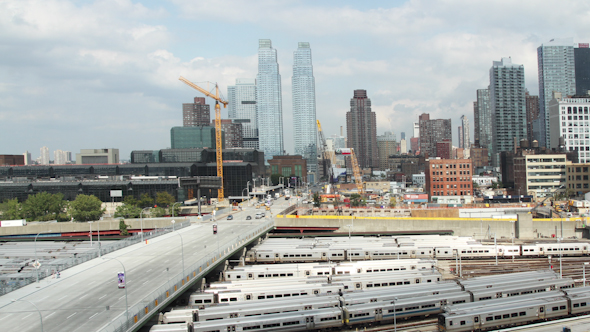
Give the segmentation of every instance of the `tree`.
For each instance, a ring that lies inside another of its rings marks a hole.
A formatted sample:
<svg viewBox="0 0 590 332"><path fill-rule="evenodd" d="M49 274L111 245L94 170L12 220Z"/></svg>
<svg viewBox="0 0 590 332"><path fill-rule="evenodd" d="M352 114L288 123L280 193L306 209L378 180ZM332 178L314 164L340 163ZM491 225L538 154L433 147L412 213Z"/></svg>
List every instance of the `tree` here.
<svg viewBox="0 0 590 332"><path fill-rule="evenodd" d="M395 208L397 203L396 199L395 197L391 197L390 200L389 205L391 208Z"/></svg>
<svg viewBox="0 0 590 332"><path fill-rule="evenodd" d="M102 203L96 196L92 195L85 195L81 194L76 197L76 199L70 203L71 210L70 211L71 215L75 220L80 221L85 221L98 220L102 216L105 211L102 207Z"/></svg>
<svg viewBox="0 0 590 332"><path fill-rule="evenodd" d="M137 206L141 208L150 207L154 205L154 200L148 193L144 193L140 198L138 202L137 201Z"/></svg>
<svg viewBox="0 0 590 332"><path fill-rule="evenodd" d="M23 215L22 204L19 203L17 198L15 198L10 200L6 200L5 202L0 205L0 211L2 211L2 219L7 220L11 220L22 219Z"/></svg>
<svg viewBox="0 0 590 332"><path fill-rule="evenodd" d="M140 208L136 206L125 204L122 205L117 207L116 211L115 212L115 217L132 218L139 218L141 213L141 208Z"/></svg>
<svg viewBox="0 0 590 332"><path fill-rule="evenodd" d="M273 186L275 186L279 184L281 175L274 173L276 174L271 174L271 181Z"/></svg>
<svg viewBox="0 0 590 332"><path fill-rule="evenodd" d="M125 224L125 220L124 219L120 219L119 226L121 235L125 236L129 235L128 230L127 231L128 226Z"/></svg>
<svg viewBox="0 0 590 332"><path fill-rule="evenodd" d="M167 207L171 205L175 202L175 200L174 196L173 196L167 192L158 192L156 195L156 201L155 199L156 204L160 207Z"/></svg>
<svg viewBox="0 0 590 332"><path fill-rule="evenodd" d="M132 196L130 195L125 197L124 196L123 202L124 204L132 206L136 206L138 205L138 201Z"/></svg>
<svg viewBox="0 0 590 332"><path fill-rule="evenodd" d="M492 182L492 184L491 188L494 189L502 188L503 186L504 185L500 182Z"/></svg>
<svg viewBox="0 0 590 332"><path fill-rule="evenodd" d="M313 194L313 203L314 207L320 207L321 202L319 193L317 192Z"/></svg>
<svg viewBox="0 0 590 332"><path fill-rule="evenodd" d="M479 188L479 186L477 182L473 181L472 185L474 189L475 188Z"/></svg>
<svg viewBox="0 0 590 332"><path fill-rule="evenodd" d="M51 194L46 192L41 192L34 195L29 195L28 199L22 204L23 212L23 216L29 221L45 221L58 219L58 215L61 214L60 219L62 220L67 218L64 213L67 202L63 200L63 194L59 193L55 194Z"/></svg>
<svg viewBox="0 0 590 332"><path fill-rule="evenodd" d="M352 207L357 207L363 205L363 207L366 203L365 199L362 198L360 194L352 194L350 199L350 203Z"/></svg>
<svg viewBox="0 0 590 332"><path fill-rule="evenodd" d="M161 217L165 215L167 210L162 207L159 206L149 210L150 211L149 213L151 217ZM145 216L145 213L144 214Z"/></svg>

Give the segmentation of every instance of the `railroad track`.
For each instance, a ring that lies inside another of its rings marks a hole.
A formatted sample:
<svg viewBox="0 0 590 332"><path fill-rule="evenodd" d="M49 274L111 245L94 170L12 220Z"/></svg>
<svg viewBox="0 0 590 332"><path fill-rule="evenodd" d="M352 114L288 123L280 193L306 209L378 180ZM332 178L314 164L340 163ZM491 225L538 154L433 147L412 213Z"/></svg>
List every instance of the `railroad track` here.
<svg viewBox="0 0 590 332"><path fill-rule="evenodd" d="M420 331L424 332L437 331L437 319L424 319L426 320L421 320L405 321L401 320L397 322L397 327L392 324L375 326L363 328L357 328L345 330L340 331L361 331L380 332L395 331L393 330L402 331Z"/></svg>

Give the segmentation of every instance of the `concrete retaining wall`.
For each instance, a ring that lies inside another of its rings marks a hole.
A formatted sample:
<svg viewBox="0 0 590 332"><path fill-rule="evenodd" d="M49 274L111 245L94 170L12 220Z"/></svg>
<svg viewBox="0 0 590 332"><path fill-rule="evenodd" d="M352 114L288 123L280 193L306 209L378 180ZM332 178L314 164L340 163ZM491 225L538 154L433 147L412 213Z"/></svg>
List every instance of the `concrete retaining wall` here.
<svg viewBox="0 0 590 332"><path fill-rule="evenodd" d="M558 219L545 219L523 220L519 223L515 220L505 220L486 218L396 218L370 217L361 217L353 218L349 216L324 216L320 217L312 216L276 216L275 221L275 226L310 227L339 227L339 232L348 232L350 228L346 225L352 225L351 232L384 232L424 230L453 230L455 235L462 236L471 236L477 239L488 238L489 233L496 233L498 238L512 239L512 235L516 230L516 237L522 239L531 239L545 237L551 237L557 226L558 232L557 236L561 235L561 227L562 221ZM583 224L582 219L563 219L563 238L569 238L573 237L582 238L582 232L576 232L576 228L580 228Z"/></svg>

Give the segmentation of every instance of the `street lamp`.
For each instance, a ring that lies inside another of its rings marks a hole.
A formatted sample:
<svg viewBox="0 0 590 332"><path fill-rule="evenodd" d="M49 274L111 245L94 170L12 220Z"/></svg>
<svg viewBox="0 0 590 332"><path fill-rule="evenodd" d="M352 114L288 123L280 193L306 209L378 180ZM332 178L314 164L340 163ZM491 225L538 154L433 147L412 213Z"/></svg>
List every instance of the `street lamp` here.
<svg viewBox="0 0 590 332"><path fill-rule="evenodd" d="M585 288L586 284L585 269L585 267L590 263L588 262L584 262L583 267L583 285Z"/></svg>
<svg viewBox="0 0 590 332"><path fill-rule="evenodd" d="M183 247L184 247L183 243L183 239L180 233L175 233L180 236L181 242L181 251L182 263L183 279L184 277L185 268L184 261L184 256ZM172 220L173 228L176 220Z"/></svg>
<svg viewBox="0 0 590 332"><path fill-rule="evenodd" d="M562 255L561 238L558 238L559 249L560 259L559 257L560 267L560 278L561 280L563 276L562 273Z"/></svg>
<svg viewBox="0 0 590 332"><path fill-rule="evenodd" d="M174 206L181 203L182 202L175 202L172 206L172 216L174 219L174 213L175 209L174 211Z"/></svg>
<svg viewBox="0 0 590 332"><path fill-rule="evenodd" d="M147 207L141 210L143 211L140 212L140 216L141 222L140 220L141 226L141 242L143 242L143 212L147 210L151 209L151 207Z"/></svg>
<svg viewBox="0 0 590 332"><path fill-rule="evenodd" d="M399 299L396 297L395 296L393 300L394 310L394 331L396 332L397 330L396 313L396 301Z"/></svg>
<svg viewBox="0 0 590 332"><path fill-rule="evenodd" d="M127 319L126 326L128 326L129 320L128 296L127 289L127 282L125 282L125 288L124 286L125 291L126 311L126 315ZM101 258L104 260L115 260L120 263L123 269L123 272L125 277L125 281L128 279L127 276L125 267L123 263L118 259L114 257L110 258Z"/></svg>
<svg viewBox="0 0 590 332"><path fill-rule="evenodd" d="M36 270L36 280L37 284L39 282L38 269L38 263L37 252L36 243L37 239L41 232L40 232L35 236L34 243L35 256Z"/></svg>
<svg viewBox="0 0 590 332"><path fill-rule="evenodd" d="M11 299L11 302L16 302L20 301L27 302L34 306L37 311L38 311L40 319L40 323L41 327L40 331L43 332L43 325L42 314L38 307L33 303L30 301L22 299L17 300L15 299Z"/></svg>

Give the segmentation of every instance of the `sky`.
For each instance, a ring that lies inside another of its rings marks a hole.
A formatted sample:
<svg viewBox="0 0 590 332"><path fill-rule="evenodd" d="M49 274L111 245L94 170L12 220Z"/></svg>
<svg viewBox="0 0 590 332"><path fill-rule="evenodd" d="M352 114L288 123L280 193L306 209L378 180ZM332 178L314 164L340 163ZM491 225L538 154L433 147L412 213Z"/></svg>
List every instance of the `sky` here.
<svg viewBox="0 0 590 332"><path fill-rule="evenodd" d="M208 82L218 82L224 97L237 78L256 78L258 39L270 39L277 52L282 82L284 141L287 152L293 154L291 79L294 53L299 42L310 42L316 83L316 114L326 137L346 131L346 115L355 89L366 89L378 122L377 135L393 130L399 140L401 132L412 138L412 125L421 113L429 113L431 119L452 119L454 145L458 145L457 132L461 115L468 116L473 141L473 106L477 89L488 88L491 63L510 56L513 63L524 65L526 86L532 95L538 95L537 47L553 38L572 38L574 43L590 42L590 1L514 1L457 0L429 1L284 1L104 0L1 0L0 8L0 154L21 154L28 150L37 159L41 147L48 146L52 160L54 150L72 151L73 155L83 149L119 148L122 160L128 159L132 150L156 150L170 147L170 127L182 125L182 103L188 103L201 94L178 80L180 75L206 88ZM227 109L222 109L222 118L227 118Z"/></svg>

